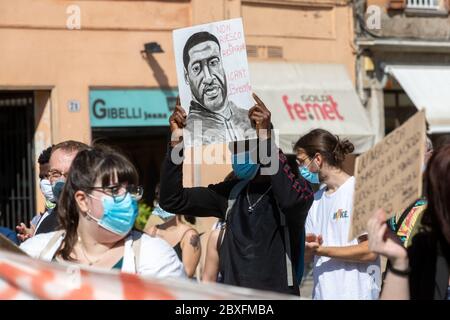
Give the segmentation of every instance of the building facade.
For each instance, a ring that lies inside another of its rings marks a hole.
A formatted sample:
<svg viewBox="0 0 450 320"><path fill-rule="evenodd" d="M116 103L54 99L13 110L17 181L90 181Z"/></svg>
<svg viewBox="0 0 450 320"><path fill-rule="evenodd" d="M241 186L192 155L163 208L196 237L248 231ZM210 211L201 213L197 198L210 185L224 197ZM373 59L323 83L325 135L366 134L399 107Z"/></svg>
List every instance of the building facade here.
<svg viewBox="0 0 450 320"><path fill-rule="evenodd" d="M425 109L429 134L435 143L450 133L449 91L450 75L450 33L449 0L369 0L355 2L357 61L357 85L361 99L372 114L373 123L378 125L378 135L389 133L405 121L418 110Z"/></svg>
<svg viewBox="0 0 450 320"><path fill-rule="evenodd" d="M11 156L1 165L8 182L3 185L0 224L14 227L19 221L28 221L34 213L43 209L43 199L38 189L37 158L46 147L68 139L78 140L87 143L97 140L112 144L123 150L137 167L145 189L144 200L151 205L154 188L159 179L160 165L166 151L168 132L167 120L174 106L177 90L172 35L173 29L237 17L243 18L249 62L276 62L342 65L352 83L356 81L353 9L349 0L224 0L132 1L0 0L0 117L2 126L1 159L6 153ZM204 166L200 165L185 165L184 170L185 185L205 185L219 181L231 170L229 165Z"/></svg>

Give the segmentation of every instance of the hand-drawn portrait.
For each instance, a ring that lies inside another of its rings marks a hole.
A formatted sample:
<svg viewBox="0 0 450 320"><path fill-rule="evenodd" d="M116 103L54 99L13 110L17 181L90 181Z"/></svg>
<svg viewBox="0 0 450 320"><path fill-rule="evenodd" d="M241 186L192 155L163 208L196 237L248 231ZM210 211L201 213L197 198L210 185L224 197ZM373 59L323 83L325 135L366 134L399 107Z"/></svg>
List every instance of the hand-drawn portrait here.
<svg viewBox="0 0 450 320"><path fill-rule="evenodd" d="M182 79L180 79L180 72L178 72L179 78L180 96L183 106L188 112L185 136L185 145L220 143L243 140L255 136L248 116L248 109L252 105L251 92L248 77L248 68L245 54L245 63L241 63L238 70L226 70L222 48L223 43L227 49L234 48L228 41L224 41L225 37L217 36L208 31L199 31L194 29L183 43L182 50L182 66L177 65L177 69L182 68ZM235 84L231 86L227 78L228 74L232 75L233 80L246 81L243 85ZM241 97L236 97L232 100L233 93L240 93ZM236 49L229 54L243 54ZM181 86L186 86L188 90L183 93ZM210 29L218 29L212 25ZM249 97L242 97L242 93ZM174 32L174 41L177 41ZM243 36L239 41L243 42ZM242 68L243 64L247 69Z"/></svg>

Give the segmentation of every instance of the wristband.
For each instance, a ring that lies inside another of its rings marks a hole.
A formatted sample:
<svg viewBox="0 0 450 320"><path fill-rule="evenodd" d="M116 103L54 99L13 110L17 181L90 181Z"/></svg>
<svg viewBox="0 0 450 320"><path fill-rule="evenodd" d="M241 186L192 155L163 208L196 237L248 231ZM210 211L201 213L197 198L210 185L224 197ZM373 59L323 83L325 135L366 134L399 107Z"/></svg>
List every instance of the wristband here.
<svg viewBox="0 0 450 320"><path fill-rule="evenodd" d="M395 269L390 263L388 267L393 274L403 277L405 277L409 276L410 272L410 268L409 267L405 270L401 270Z"/></svg>

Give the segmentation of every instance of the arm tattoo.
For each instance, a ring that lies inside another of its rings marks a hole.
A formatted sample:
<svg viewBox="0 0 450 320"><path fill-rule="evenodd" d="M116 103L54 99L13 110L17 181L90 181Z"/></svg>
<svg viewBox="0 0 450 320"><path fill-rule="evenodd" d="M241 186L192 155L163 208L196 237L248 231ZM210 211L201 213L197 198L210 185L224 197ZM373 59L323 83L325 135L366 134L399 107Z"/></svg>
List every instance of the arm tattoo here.
<svg viewBox="0 0 450 320"><path fill-rule="evenodd" d="M196 250L200 249L200 238L198 234L195 234L191 236L190 241L190 245L194 247L195 251Z"/></svg>

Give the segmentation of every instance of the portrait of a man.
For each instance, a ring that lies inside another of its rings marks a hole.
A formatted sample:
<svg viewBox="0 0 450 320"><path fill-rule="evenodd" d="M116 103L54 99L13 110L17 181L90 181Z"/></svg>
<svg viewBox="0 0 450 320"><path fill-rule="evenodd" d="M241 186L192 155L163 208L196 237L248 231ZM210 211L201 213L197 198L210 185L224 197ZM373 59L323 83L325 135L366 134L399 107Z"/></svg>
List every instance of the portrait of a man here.
<svg viewBox="0 0 450 320"><path fill-rule="evenodd" d="M216 36L205 31L195 33L188 38L183 49L183 57L184 73L186 84L190 87L191 95L191 100L187 120L186 130L189 132L191 138L197 143L201 138L201 144L220 143L242 140L252 136L251 130L251 125L248 115L248 110L238 107L228 98L226 73L223 66L220 43ZM196 126L201 126L201 137L198 136L199 127L195 130Z"/></svg>

